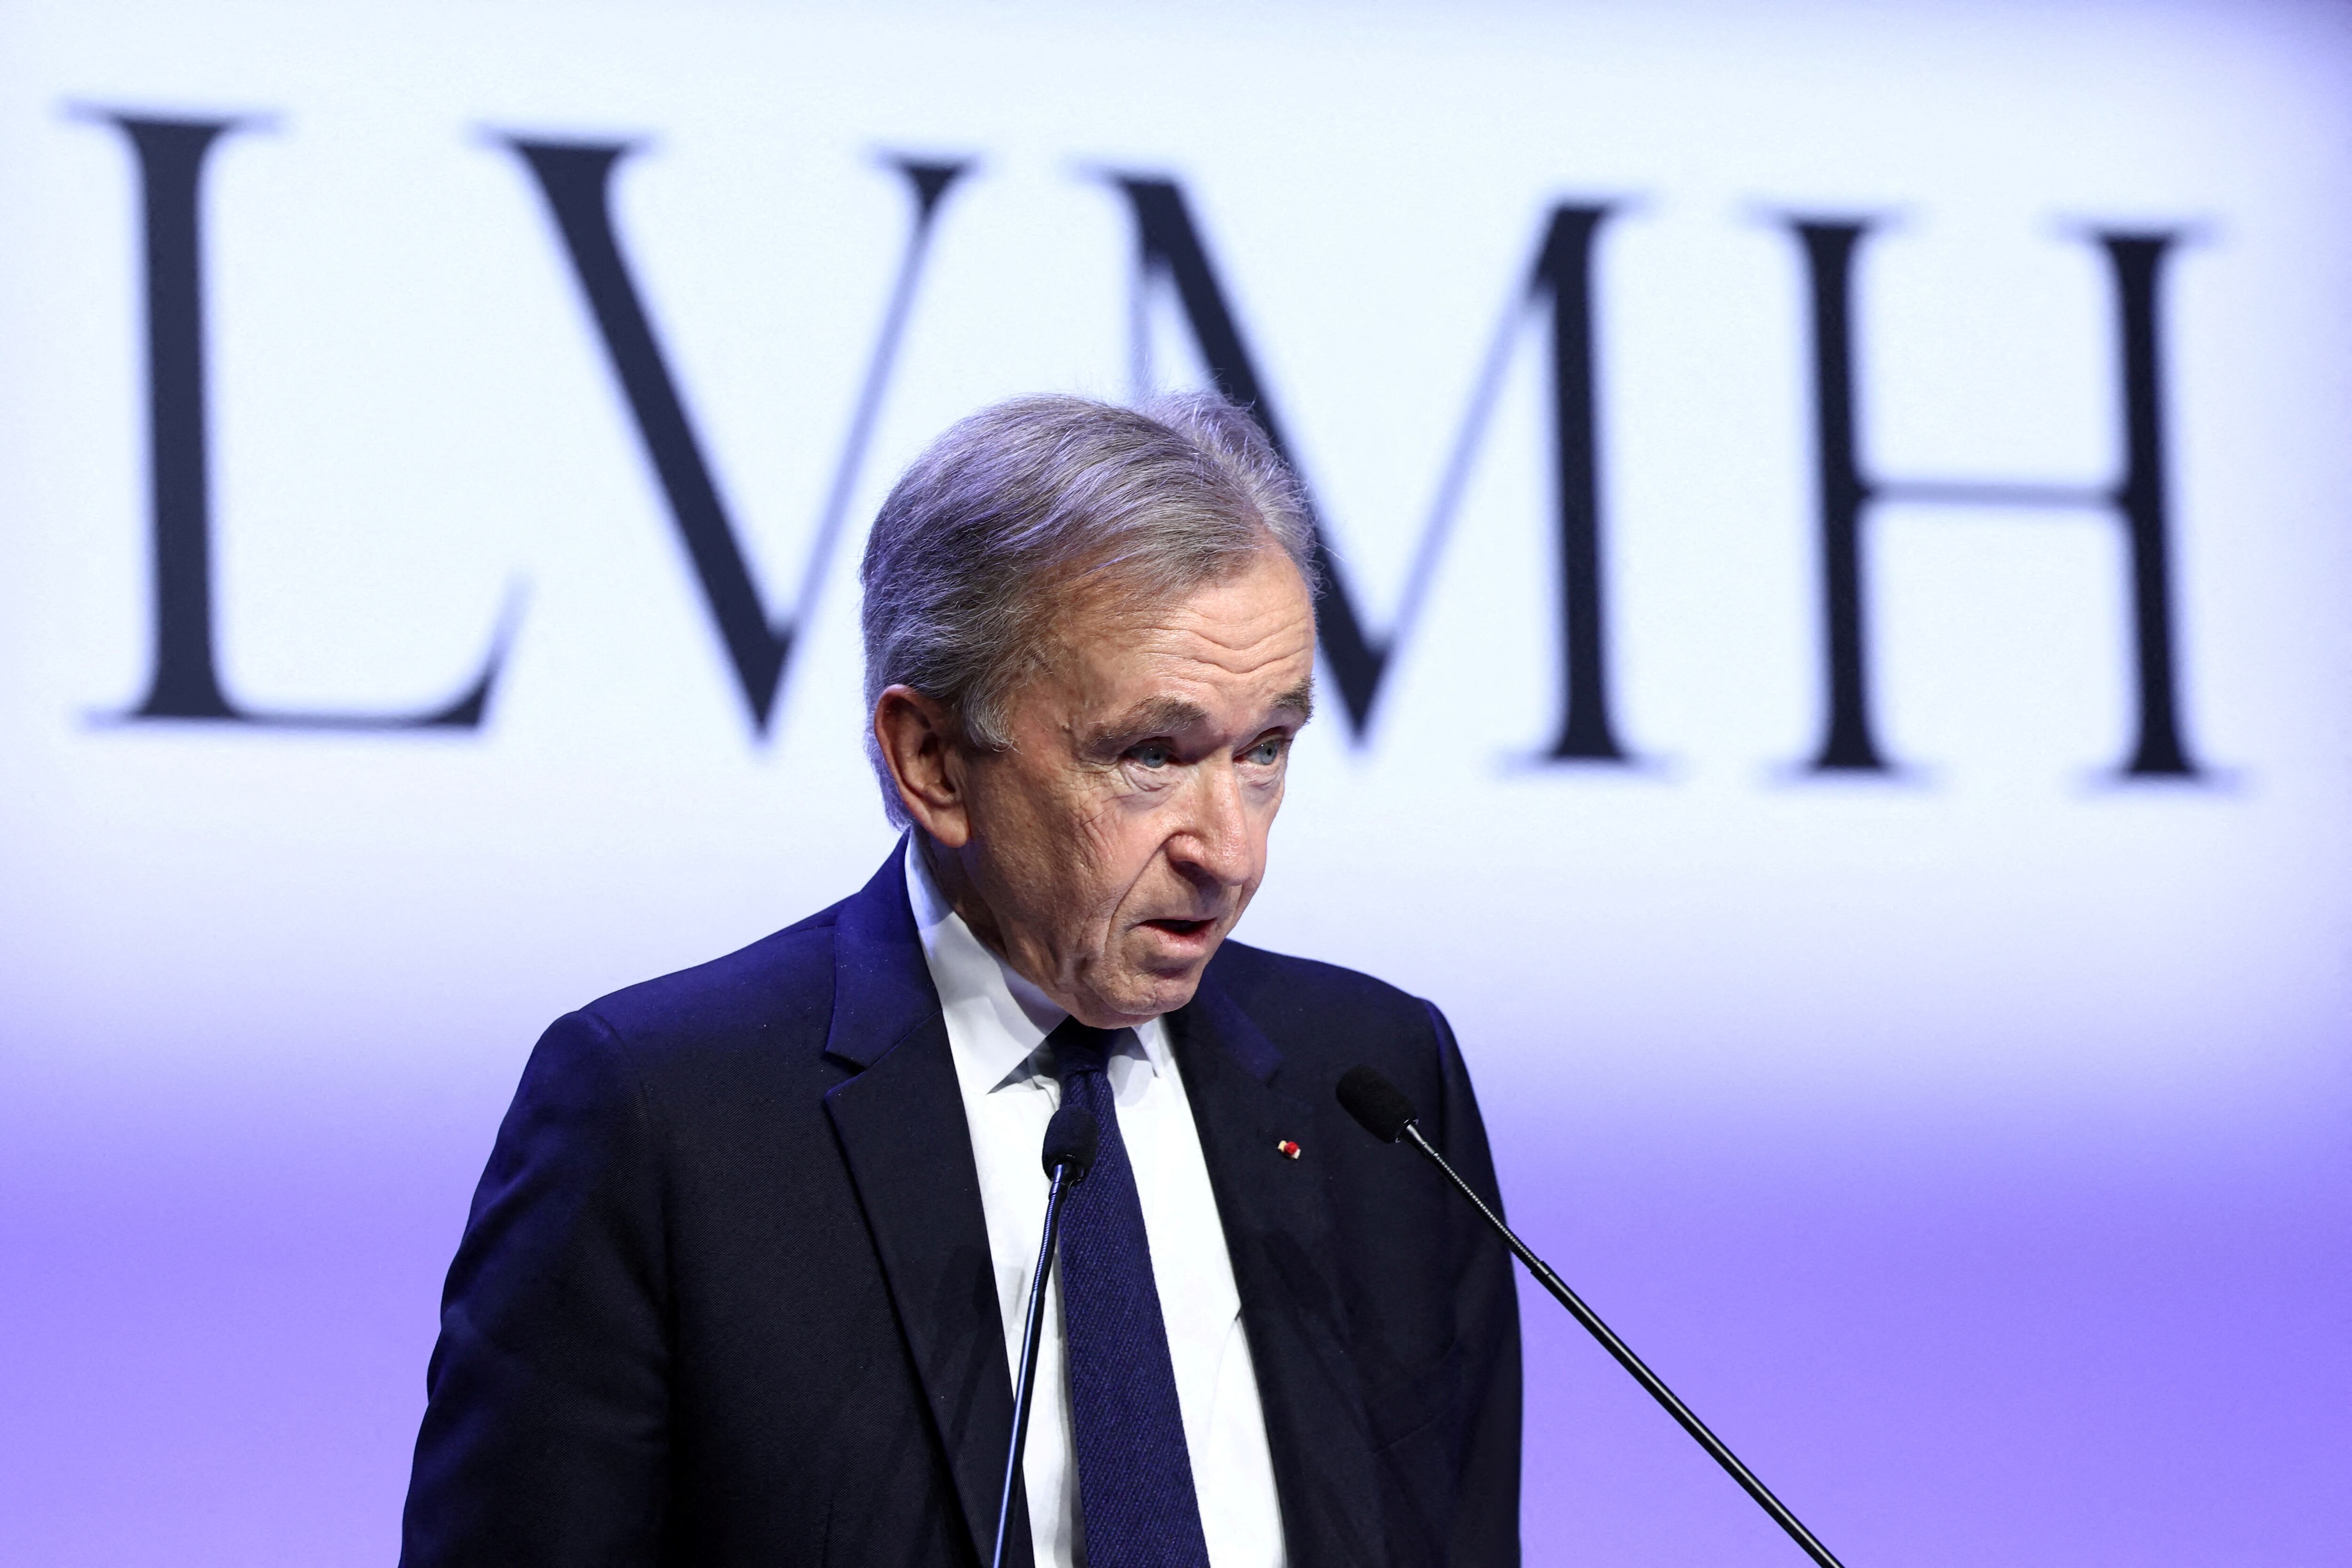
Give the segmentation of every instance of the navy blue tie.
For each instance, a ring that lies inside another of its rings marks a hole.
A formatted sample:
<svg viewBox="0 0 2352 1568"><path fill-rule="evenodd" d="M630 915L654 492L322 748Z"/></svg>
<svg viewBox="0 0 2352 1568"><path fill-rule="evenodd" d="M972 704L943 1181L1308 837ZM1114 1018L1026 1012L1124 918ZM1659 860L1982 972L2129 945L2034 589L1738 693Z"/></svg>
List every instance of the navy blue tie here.
<svg viewBox="0 0 2352 1568"><path fill-rule="evenodd" d="M1064 1099L1092 1113L1100 1133L1095 1166L1068 1197L1058 1243L1086 1568L1207 1568L1208 1558L1168 1343L1134 1173L1120 1134L1106 1061L1126 1032L1097 1030L1072 1017L1048 1036Z"/></svg>

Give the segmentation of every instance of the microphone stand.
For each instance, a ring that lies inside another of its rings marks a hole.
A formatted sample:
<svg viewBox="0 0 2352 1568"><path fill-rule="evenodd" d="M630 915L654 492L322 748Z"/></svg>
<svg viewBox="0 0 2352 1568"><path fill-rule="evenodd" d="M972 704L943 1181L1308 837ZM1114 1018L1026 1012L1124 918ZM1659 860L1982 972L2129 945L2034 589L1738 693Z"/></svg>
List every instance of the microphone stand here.
<svg viewBox="0 0 2352 1568"><path fill-rule="evenodd" d="M1041 1247L1028 1297L1010 1445L992 1559L992 1568L1003 1568L1015 1497L1022 1473L1022 1459L1036 1370L1048 1280L1053 1262L1064 1199L1076 1175L1076 1161L1063 1158L1052 1169Z"/></svg>
<svg viewBox="0 0 2352 1568"><path fill-rule="evenodd" d="M1796 1517L1547 1264L1543 1262L1483 1200L1422 1134L1416 1121L1407 1119L1400 1135L1434 1165L1486 1220L1529 1271L1796 1542L1822 1568L1843 1568L1838 1560Z"/></svg>

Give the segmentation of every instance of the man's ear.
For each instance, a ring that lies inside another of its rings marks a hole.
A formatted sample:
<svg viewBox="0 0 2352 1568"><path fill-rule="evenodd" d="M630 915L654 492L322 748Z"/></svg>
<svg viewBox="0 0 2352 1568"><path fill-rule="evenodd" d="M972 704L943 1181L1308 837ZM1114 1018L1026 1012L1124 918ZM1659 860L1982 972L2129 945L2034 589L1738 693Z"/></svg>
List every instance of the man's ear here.
<svg viewBox="0 0 2352 1568"><path fill-rule="evenodd" d="M965 789L966 774L954 721L944 706L905 685L887 687L877 698L872 721L880 753L892 776L901 803L917 826L947 850L961 849L971 835Z"/></svg>

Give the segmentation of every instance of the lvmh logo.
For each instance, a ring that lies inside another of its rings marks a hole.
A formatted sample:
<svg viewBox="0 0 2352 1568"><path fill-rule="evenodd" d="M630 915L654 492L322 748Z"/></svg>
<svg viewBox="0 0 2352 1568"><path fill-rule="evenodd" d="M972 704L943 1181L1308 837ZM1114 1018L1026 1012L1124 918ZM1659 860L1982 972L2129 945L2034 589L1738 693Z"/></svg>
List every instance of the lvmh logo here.
<svg viewBox="0 0 2352 1568"><path fill-rule="evenodd" d="M1798 216L1784 221L1803 262L1810 331L1826 726L1809 764L1822 773L1874 773L1891 766L1874 731L1864 569L1871 511L1885 500L2084 510L2111 516L2126 538L2137 721L2124 776L2185 779L2200 774L2178 716L2159 285L2179 231L2093 229L2084 237L2104 258L2116 313L2123 469L2110 487L1946 481L1870 473L1862 461L1853 339L1854 261L1874 228L1868 219ZM969 164L904 160L891 165L909 197L910 226L807 562L782 610L754 576L614 223L610 188L629 144L505 138L543 199L657 482L752 727L765 731L839 535L939 222ZM1369 741L1384 686L1426 595L1464 481L1493 412L1503 370L1528 317L1542 321L1549 397L1561 704L1547 755L1557 761L1607 765L1632 761L1612 721L1596 429L1593 256L1613 214L1610 205L1560 204L1547 214L1512 309L1458 435L1395 616L1385 634L1371 628L1327 525L1318 519L1323 652L1350 737ZM134 719L334 728L477 728L503 667L509 630L495 632L473 684L436 710L392 716L254 711L223 689L215 656L201 235L203 175L210 154L241 122L103 113L132 150L142 199L153 552L153 666ZM1290 454L1276 398L1260 373L1182 187L1165 177L1114 172L1105 183L1131 217L1142 284L1171 290L1217 386L1255 413L1276 445Z"/></svg>

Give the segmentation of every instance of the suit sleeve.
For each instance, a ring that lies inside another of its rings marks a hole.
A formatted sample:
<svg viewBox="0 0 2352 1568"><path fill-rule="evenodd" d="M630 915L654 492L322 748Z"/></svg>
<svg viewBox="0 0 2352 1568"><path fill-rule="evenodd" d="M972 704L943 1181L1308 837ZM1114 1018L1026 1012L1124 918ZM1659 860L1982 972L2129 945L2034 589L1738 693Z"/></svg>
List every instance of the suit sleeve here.
<svg viewBox="0 0 2352 1568"><path fill-rule="evenodd" d="M1455 1320L1465 1355L1465 1424L1457 1501L1447 1560L1454 1568L1516 1568L1520 1560L1519 1523L1522 1410L1522 1370L1516 1278L1509 1251L1466 1204L1458 1204ZM1464 1061L1450 1026L1437 1008L1428 1008L1437 1038L1443 1099L1437 1143L1449 1162L1499 1215L1503 1210L1489 1145Z"/></svg>
<svg viewBox="0 0 2352 1568"><path fill-rule="evenodd" d="M533 1051L479 1186L447 1281L403 1527L403 1568L653 1563L658 1552L666 1484L668 1364L659 1128L613 1031L593 1015L574 1013L551 1025Z"/></svg>

